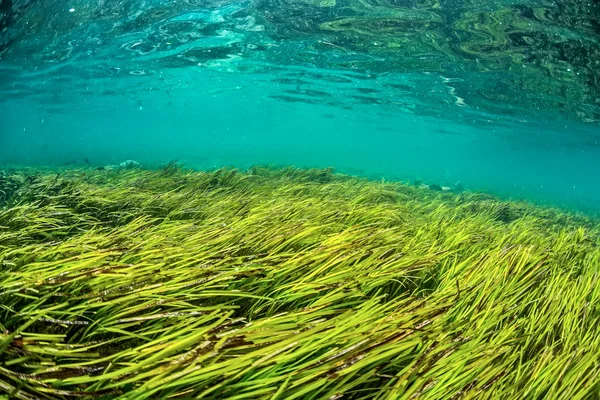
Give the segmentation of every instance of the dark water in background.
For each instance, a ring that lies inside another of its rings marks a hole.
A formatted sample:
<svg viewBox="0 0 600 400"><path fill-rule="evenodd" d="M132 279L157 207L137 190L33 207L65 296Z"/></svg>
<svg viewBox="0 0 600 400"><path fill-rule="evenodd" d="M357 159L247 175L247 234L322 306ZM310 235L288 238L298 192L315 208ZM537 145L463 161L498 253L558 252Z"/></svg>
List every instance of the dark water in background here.
<svg viewBox="0 0 600 400"><path fill-rule="evenodd" d="M241 168L260 163L326 167L332 166L341 171L367 176L425 180L443 184L459 181L468 188L593 211L600 211L600 6L599 0L565 0L558 2L531 0L268 0L239 1L189 0L14 0L6 28L0 35L0 164L38 164L89 163L99 165L133 159L145 163L164 163L174 159L198 168L233 165Z"/></svg>

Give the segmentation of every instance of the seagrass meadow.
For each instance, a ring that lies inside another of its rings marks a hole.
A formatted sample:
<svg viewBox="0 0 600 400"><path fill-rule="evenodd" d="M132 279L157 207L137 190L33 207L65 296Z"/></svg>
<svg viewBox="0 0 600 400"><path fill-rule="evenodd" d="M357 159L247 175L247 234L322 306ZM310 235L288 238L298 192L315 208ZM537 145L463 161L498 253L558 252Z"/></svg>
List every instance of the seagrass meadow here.
<svg viewBox="0 0 600 400"><path fill-rule="evenodd" d="M244 171L225 169L207 172L186 170L172 164L160 169L11 169L0 174L0 399L116 398L305 399L600 399L600 229L596 218L470 192L450 193L394 182L372 181L323 170L257 167Z"/></svg>

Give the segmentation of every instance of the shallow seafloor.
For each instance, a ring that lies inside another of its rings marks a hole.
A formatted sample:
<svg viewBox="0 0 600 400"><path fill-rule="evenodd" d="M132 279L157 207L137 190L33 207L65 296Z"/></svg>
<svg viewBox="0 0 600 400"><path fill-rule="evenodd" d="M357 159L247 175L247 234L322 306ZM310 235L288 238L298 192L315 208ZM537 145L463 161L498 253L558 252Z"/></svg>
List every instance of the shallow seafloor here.
<svg viewBox="0 0 600 400"><path fill-rule="evenodd" d="M106 0L0 0L0 323L0 399L142 399L149 398L268 399L598 399L600 391L600 326L599 322L600 213L600 2L596 0Z"/></svg>
<svg viewBox="0 0 600 400"><path fill-rule="evenodd" d="M170 164L160 169L9 169L1 174L0 247L0 390L13 399L110 398L349 399L456 399L460 398L579 399L595 398L600 387L600 322L597 308L600 231L599 222L577 214L515 202L505 202L484 194L391 182L371 181L327 171L255 167L245 172L227 168L201 173Z"/></svg>

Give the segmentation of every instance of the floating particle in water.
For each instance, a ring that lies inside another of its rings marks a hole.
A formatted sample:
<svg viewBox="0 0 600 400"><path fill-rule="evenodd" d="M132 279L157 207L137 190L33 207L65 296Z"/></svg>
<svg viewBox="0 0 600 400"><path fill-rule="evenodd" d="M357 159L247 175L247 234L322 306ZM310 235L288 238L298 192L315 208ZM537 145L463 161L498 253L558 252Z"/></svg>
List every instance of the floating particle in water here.
<svg viewBox="0 0 600 400"><path fill-rule="evenodd" d="M76 10L74 8L70 8L68 11L72 13L73 12Z"/></svg>
<svg viewBox="0 0 600 400"><path fill-rule="evenodd" d="M147 75L146 71L142 70L132 70L129 72L131 75L140 76Z"/></svg>

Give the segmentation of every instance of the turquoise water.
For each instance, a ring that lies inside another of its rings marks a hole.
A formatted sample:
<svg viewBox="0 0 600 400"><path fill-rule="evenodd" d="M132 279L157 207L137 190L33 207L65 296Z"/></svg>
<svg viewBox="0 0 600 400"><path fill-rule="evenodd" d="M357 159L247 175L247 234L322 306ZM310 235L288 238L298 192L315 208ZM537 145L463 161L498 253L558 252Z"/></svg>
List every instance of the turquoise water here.
<svg viewBox="0 0 600 400"><path fill-rule="evenodd" d="M416 180L448 186L459 182L467 188L594 212L600 210L600 3L596 1L537 1L338 0L172 1L25 1L13 0L0 37L0 164L99 166L131 159L151 166L175 160L196 168L269 164L335 168L339 171L376 178Z"/></svg>

